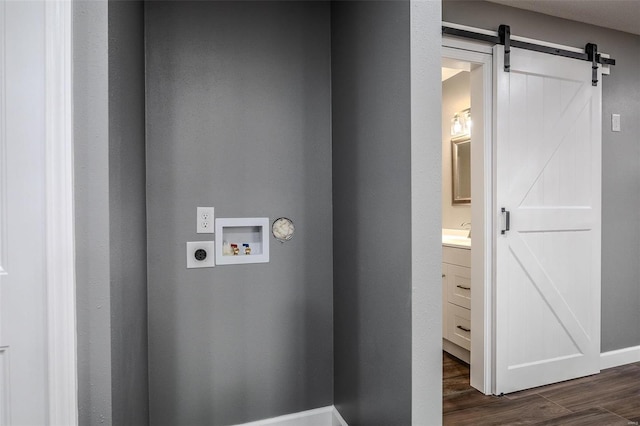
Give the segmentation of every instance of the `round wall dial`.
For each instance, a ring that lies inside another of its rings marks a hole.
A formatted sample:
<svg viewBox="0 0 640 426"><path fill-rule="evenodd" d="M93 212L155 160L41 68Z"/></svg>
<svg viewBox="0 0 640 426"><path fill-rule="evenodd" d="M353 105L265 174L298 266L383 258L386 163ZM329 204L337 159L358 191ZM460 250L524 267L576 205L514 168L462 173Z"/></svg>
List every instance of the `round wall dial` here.
<svg viewBox="0 0 640 426"><path fill-rule="evenodd" d="M272 225L272 233L274 237L278 240L282 242L288 241L292 239L295 229L293 222L287 218L282 217L275 220Z"/></svg>

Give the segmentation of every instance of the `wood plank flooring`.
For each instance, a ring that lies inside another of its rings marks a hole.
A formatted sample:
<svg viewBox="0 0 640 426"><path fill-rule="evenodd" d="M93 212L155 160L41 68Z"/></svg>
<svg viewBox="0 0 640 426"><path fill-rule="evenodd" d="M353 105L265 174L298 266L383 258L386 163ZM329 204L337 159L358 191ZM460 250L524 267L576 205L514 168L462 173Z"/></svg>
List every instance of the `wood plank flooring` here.
<svg viewBox="0 0 640 426"><path fill-rule="evenodd" d="M596 375L510 394L502 397L487 396L469 386L469 365L443 351L443 424L448 425L507 425L586 426L623 425L627 426L640 424L640 363L631 364L605 370Z"/></svg>

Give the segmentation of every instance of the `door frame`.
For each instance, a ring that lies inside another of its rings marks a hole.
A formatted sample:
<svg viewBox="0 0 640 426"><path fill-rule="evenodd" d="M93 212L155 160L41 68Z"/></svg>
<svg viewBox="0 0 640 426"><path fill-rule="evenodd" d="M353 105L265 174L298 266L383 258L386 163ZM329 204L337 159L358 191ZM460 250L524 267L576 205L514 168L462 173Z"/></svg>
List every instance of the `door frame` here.
<svg viewBox="0 0 640 426"><path fill-rule="evenodd" d="M45 241L46 265L45 286L46 290L48 349L48 415L50 424L78 425L77 365L76 340L75 257L74 214L72 70L73 61L72 42L72 12L73 2L66 0L50 0L44 2L45 24L45 92L45 188L46 206Z"/></svg>
<svg viewBox="0 0 640 426"><path fill-rule="evenodd" d="M473 240L473 247L471 251L471 278L472 282L471 309L471 323L475 325L471 338L470 385L485 394L493 393L493 285L494 279L493 202L494 185L493 170L493 56L492 47L484 43L443 36L442 41L442 57L468 62L477 67L480 74L472 73L471 94L472 111L481 111L483 120L474 120L474 128L481 137L474 137L473 145L482 149L472 149L472 164L476 165L472 170L472 184L471 223L480 225L472 226ZM475 324L481 324L479 333Z"/></svg>

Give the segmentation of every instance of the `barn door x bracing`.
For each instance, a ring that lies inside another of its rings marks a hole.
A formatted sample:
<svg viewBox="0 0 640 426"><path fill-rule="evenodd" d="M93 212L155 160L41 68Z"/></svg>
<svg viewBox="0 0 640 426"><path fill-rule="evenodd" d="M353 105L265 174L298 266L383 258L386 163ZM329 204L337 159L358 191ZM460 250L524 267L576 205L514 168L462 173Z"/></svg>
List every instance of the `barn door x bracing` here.
<svg viewBox="0 0 640 426"><path fill-rule="evenodd" d="M592 86L591 63L512 47L510 72L504 72L504 46L495 46L496 78L496 239L495 394L506 393L588 375L599 372L600 338L601 215L601 84Z"/></svg>

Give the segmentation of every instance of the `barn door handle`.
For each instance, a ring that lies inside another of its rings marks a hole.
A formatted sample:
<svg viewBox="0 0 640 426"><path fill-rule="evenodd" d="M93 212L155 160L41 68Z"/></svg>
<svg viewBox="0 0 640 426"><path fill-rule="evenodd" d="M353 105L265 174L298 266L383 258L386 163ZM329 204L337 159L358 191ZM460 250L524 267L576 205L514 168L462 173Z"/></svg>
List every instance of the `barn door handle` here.
<svg viewBox="0 0 640 426"><path fill-rule="evenodd" d="M459 325L457 325L457 328L462 330L466 332L470 332L472 330L463 327Z"/></svg>
<svg viewBox="0 0 640 426"><path fill-rule="evenodd" d="M510 212L503 207L502 206L501 211L502 213L505 218L505 227L501 232L502 235L506 234L506 232L510 230Z"/></svg>

